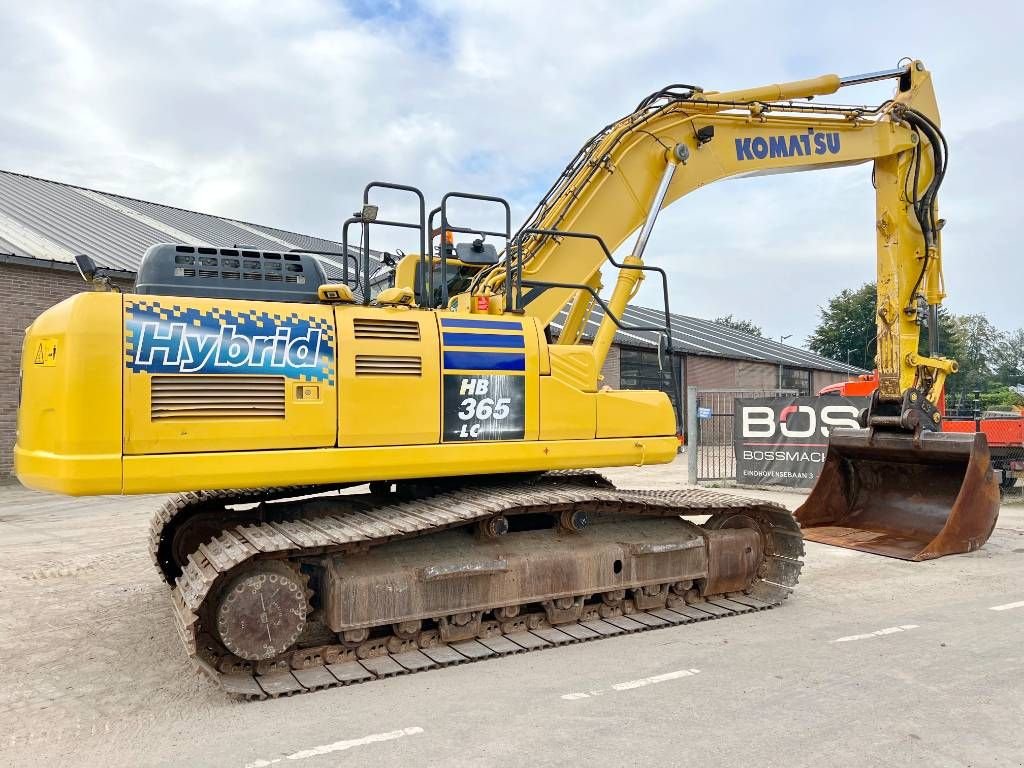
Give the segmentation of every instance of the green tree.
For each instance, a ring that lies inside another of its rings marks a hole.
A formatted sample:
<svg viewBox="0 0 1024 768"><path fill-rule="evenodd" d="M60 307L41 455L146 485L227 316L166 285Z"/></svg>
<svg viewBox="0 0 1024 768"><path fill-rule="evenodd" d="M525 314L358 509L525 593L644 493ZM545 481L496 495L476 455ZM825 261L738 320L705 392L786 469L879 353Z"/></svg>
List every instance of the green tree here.
<svg viewBox="0 0 1024 768"><path fill-rule="evenodd" d="M1024 406L1024 399L1013 390L1007 386L1002 384L994 384L986 391L981 393L980 398L981 407L982 411L989 410L1000 410L1007 411Z"/></svg>
<svg viewBox="0 0 1024 768"><path fill-rule="evenodd" d="M1011 333L1005 334L1000 341L996 344L992 354L992 362L997 379L1003 384L1024 384L1024 329L1018 329Z"/></svg>
<svg viewBox="0 0 1024 768"><path fill-rule="evenodd" d="M846 289L829 299L827 305L819 308L820 316L819 323L807 341L808 348L820 355L844 363L849 360L850 364L869 370L874 368L876 329L875 311L876 303L876 284L871 281L854 290Z"/></svg>
<svg viewBox="0 0 1024 768"><path fill-rule="evenodd" d="M736 319L731 313L727 315L715 318L713 322L733 329L742 332L759 337L764 337L763 330L751 321Z"/></svg>
<svg viewBox="0 0 1024 768"><path fill-rule="evenodd" d="M982 314L955 315L941 308L938 317L939 355L958 361L959 372L947 378L946 393L959 400L972 400L975 392L983 393L986 403L1005 405L1011 404L1015 398L1006 385L1024 382L1024 328L1008 335L1001 332ZM874 369L876 346L876 287L874 283L866 283L856 290L845 289L831 299L820 310L820 321L806 343L812 351L834 360L853 364L866 369ZM919 354L927 355L929 346L929 331L925 325L920 336Z"/></svg>
<svg viewBox="0 0 1024 768"><path fill-rule="evenodd" d="M953 316L948 340L950 349L955 353L949 355L958 361L959 371L947 380L947 391L967 395L976 391L987 392L997 381L996 374L1001 346L1007 338L982 314L970 314Z"/></svg>

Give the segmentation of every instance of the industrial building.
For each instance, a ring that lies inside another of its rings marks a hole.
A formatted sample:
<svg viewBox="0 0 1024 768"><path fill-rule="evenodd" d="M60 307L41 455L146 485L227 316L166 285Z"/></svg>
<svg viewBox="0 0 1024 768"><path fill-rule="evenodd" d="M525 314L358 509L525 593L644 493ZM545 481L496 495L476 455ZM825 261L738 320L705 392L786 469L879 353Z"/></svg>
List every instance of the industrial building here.
<svg viewBox="0 0 1024 768"><path fill-rule="evenodd" d="M744 389L767 390L779 388L810 394L825 386L865 372L802 349L736 330L715 322L673 313L671 317L672 341L676 363L670 367L659 350L658 334L647 331L619 330L603 371L606 384L614 388L635 389L659 389L671 395L673 390L669 370L678 371L680 392L689 386L711 389ZM634 306L626 309L620 321L627 327L664 323L664 311ZM587 330L595 332L601 320L601 310L595 309L588 320Z"/></svg>
<svg viewBox="0 0 1024 768"><path fill-rule="evenodd" d="M0 170L0 300L4 310L0 318L0 478L10 477L15 436L22 331L41 311L85 288L74 264L75 254L88 253L122 288L130 289L142 255L153 243L172 242L201 247L244 247L274 251L301 249L341 253L342 243L267 226L201 213ZM808 393L862 371L791 346L760 338L705 320L679 315L671 316L676 365L670 367L659 353L656 334L640 331L619 331L603 372L605 384L613 387L673 390L670 370L679 371L679 387L768 389L780 386ZM627 326L659 322L658 311L633 306L622 319ZM600 318L596 311L588 321L587 330L594 331ZM378 254L373 254L374 267L380 265Z"/></svg>

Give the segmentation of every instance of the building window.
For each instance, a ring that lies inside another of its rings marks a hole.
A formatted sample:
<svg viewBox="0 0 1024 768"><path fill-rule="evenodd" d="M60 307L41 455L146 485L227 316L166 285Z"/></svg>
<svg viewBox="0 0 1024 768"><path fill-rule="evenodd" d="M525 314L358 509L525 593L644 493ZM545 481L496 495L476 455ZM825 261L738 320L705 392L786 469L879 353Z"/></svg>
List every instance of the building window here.
<svg viewBox="0 0 1024 768"><path fill-rule="evenodd" d="M624 347L619 349L620 389L636 389L653 390L665 392L676 407L675 394L672 382L671 367L679 372L679 360L675 361L676 365L670 367L668 358L663 354L659 365L659 353L655 350Z"/></svg>
<svg viewBox="0 0 1024 768"><path fill-rule="evenodd" d="M811 373L808 369L790 368L784 366L782 370L781 383L781 388L795 390L802 396L811 394Z"/></svg>

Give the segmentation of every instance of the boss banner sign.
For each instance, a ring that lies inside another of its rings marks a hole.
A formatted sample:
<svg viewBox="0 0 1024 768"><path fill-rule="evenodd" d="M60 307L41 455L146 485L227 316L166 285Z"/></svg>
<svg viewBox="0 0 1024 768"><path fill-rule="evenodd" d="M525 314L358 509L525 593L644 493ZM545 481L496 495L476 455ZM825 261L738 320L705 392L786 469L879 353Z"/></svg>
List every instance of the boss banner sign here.
<svg viewBox="0 0 1024 768"><path fill-rule="evenodd" d="M737 485L773 485L808 488L813 486L821 470L827 452L829 429L834 428L858 428L857 415L868 403L869 398L851 398L829 395L786 398L765 398L739 399L735 401L734 437Z"/></svg>

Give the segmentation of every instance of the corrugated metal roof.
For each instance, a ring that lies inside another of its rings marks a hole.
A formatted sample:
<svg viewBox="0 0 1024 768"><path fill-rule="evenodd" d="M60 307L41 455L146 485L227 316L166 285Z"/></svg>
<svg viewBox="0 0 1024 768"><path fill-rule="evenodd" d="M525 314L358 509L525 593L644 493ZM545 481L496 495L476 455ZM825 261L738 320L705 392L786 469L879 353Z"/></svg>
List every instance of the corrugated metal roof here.
<svg viewBox="0 0 1024 768"><path fill-rule="evenodd" d="M101 265L118 269L135 270L144 251L153 243L170 241L166 234L118 213L101 203L78 193L74 187L4 172L0 176L0 211L44 239L67 251L88 253ZM28 256L49 259L58 258L41 247L39 252L29 252Z"/></svg>
<svg viewBox="0 0 1024 768"><path fill-rule="evenodd" d="M146 250L154 244L170 242L219 247L250 246L263 250L278 251L300 248L341 252L341 243L334 241L89 189L0 170L0 252L47 260L71 261L74 253L87 253L99 266L134 272ZM329 279L340 279L342 271L327 259L324 264ZM371 251L374 269L381 263L377 253Z"/></svg>
<svg viewBox="0 0 1024 768"><path fill-rule="evenodd" d="M264 250L278 251L293 248L341 252L341 242L89 189L0 170L0 252L29 258L71 262L75 253L89 253L99 266L135 272L145 251L154 244L168 242L225 247L244 245ZM671 316L674 346L688 353L748 360L847 373L864 373L861 369L838 363L805 350L746 334L706 320L680 315ZM663 322L663 313L643 307L629 307L622 318L627 325L647 325ZM657 347L657 333L641 331L618 331L615 338L617 344ZM341 280L341 268L327 259L322 262L330 280ZM604 314L597 307L588 321L585 334L591 336ZM373 273L381 264L378 253L371 251Z"/></svg>
<svg viewBox="0 0 1024 768"><path fill-rule="evenodd" d="M236 225L229 221L212 215L202 214L149 202L109 194L111 199L184 233L205 243L219 247L250 246L259 250L281 250L283 246L280 242L255 235L250 231ZM299 247L296 243L289 247Z"/></svg>
<svg viewBox="0 0 1024 768"><path fill-rule="evenodd" d="M690 354L736 359L852 374L867 373L862 369L829 359L806 350L742 332L710 321L672 313L671 320L673 345L675 349ZM664 325L664 311L630 305L619 319L627 326ZM659 334L652 331L620 330L615 333L615 343L623 346L658 347ZM605 313L599 307L595 307L585 325L584 336L592 339ZM551 324L560 330L566 317L564 312Z"/></svg>
<svg viewBox="0 0 1024 768"><path fill-rule="evenodd" d="M20 256L24 257L28 255L18 247L1 236L0 237L0 254Z"/></svg>

